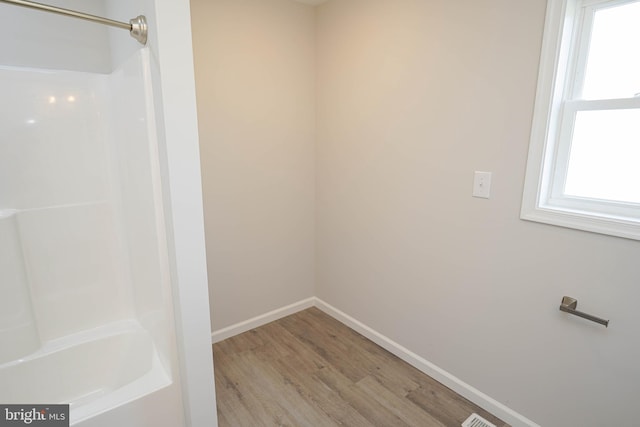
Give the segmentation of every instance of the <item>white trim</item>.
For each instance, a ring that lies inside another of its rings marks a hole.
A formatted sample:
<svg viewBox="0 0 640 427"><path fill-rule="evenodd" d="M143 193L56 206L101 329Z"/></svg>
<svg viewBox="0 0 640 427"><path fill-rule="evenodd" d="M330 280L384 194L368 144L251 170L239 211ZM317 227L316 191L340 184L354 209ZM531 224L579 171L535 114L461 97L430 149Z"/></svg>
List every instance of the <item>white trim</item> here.
<svg viewBox="0 0 640 427"><path fill-rule="evenodd" d="M274 321L311 307L315 305L315 298L312 297L289 305L238 323L212 332L211 337L212 344L219 342L231 337L248 331Z"/></svg>
<svg viewBox="0 0 640 427"><path fill-rule="evenodd" d="M563 83L567 76L557 74L555 70L566 70L569 44L563 36L563 32L573 32L573 20L566 20L566 16L573 15L575 7L575 2L570 0L548 0L545 20L545 24L539 68L537 89L536 93L524 187L521 214L523 220L529 214L535 212L538 207L538 200L547 199L550 178L553 174L552 159L555 155L556 146L552 143L556 138L547 138L547 135L555 135L558 130L558 112L561 106L559 100L562 96Z"/></svg>
<svg viewBox="0 0 640 427"><path fill-rule="evenodd" d="M552 209L547 209L540 207L527 212L522 211L521 219L531 221L596 233L613 236L636 240L640 240L640 230L636 221L628 221L623 218L618 218L610 217L605 220L601 217L576 211L556 207Z"/></svg>
<svg viewBox="0 0 640 427"><path fill-rule="evenodd" d="M548 0L535 103L521 211L521 219L630 239L640 240L640 222L637 204L598 200L568 196L564 192L570 145L558 141L570 141L577 111L639 108L639 99L634 98L597 100L567 99L567 93L579 92L582 76L575 77L584 66L576 55L585 50L585 46L570 52L572 46L584 39L581 34L590 29L591 22L584 17L585 8L607 7L629 1L625 0Z"/></svg>
<svg viewBox="0 0 640 427"><path fill-rule="evenodd" d="M315 306L324 312L382 347L427 375L506 422L514 427L541 427L530 420L485 394L446 371L357 320L320 299L316 298Z"/></svg>
<svg viewBox="0 0 640 427"><path fill-rule="evenodd" d="M485 394L451 374L354 318L316 297L312 297L290 305L216 331L211 335L213 344L308 308L314 306L367 338L455 392L501 419L514 427L540 427L539 425Z"/></svg>

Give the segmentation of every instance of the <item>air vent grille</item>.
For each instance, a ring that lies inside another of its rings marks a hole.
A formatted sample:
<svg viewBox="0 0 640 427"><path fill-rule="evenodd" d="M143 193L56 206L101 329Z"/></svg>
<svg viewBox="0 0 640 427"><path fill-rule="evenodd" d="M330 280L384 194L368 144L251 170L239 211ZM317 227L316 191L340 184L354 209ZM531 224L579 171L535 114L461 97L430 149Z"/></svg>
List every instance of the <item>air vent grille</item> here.
<svg viewBox="0 0 640 427"><path fill-rule="evenodd" d="M497 426L493 424L488 421L477 414L473 413L469 418L462 423L462 427L495 427Z"/></svg>

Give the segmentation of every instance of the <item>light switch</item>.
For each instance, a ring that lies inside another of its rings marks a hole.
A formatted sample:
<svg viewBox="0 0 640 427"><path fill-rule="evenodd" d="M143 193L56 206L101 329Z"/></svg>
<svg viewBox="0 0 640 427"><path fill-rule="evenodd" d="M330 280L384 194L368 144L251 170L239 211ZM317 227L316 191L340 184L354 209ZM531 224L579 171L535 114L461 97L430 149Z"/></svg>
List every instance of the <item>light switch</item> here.
<svg viewBox="0 0 640 427"><path fill-rule="evenodd" d="M473 194L474 197L485 198L489 199L490 195L492 174L493 173L489 172L476 171L474 175Z"/></svg>

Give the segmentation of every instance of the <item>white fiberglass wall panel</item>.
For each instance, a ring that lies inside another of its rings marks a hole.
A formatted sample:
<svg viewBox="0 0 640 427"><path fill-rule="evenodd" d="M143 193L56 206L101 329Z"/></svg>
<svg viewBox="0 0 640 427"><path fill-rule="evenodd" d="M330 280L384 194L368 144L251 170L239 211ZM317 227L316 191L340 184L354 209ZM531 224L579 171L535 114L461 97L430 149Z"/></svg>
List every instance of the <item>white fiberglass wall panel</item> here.
<svg viewBox="0 0 640 427"><path fill-rule="evenodd" d="M153 333L155 344L160 346L163 362L168 357L173 340L172 308L162 206L162 200L155 118L153 112L153 98L151 84L149 50L145 48L137 51L115 70L109 78L111 119L110 124L111 142L110 146L114 167L114 174L120 178L114 184L118 207L120 227L125 237L123 250L127 255L127 267L132 285L133 306L137 317L148 331Z"/></svg>
<svg viewBox="0 0 640 427"><path fill-rule="evenodd" d="M106 112L105 95L106 76L96 74L39 70L19 68L0 68L2 96L0 104L0 122L3 131L0 149L0 206L18 209L31 209L57 205L102 201L107 198L109 182L104 117Z"/></svg>
<svg viewBox="0 0 640 427"><path fill-rule="evenodd" d="M43 340L53 339L127 317L127 303L121 283L113 217L110 207L105 202L25 211L19 214L19 227L30 278L30 284L40 333Z"/></svg>
<svg viewBox="0 0 640 427"><path fill-rule="evenodd" d="M22 247L18 231L16 210L0 210L0 292L2 296L0 300L0 342L4 344L0 346L0 364L16 359L36 350L40 344L27 282Z"/></svg>
<svg viewBox="0 0 640 427"><path fill-rule="evenodd" d="M85 21L8 4L0 4L0 45L0 56L1 64L14 66L107 73L111 70L109 37L108 27ZM106 16L106 0L47 0L40 3L61 7L100 16ZM131 17L123 16L118 19Z"/></svg>
<svg viewBox="0 0 640 427"><path fill-rule="evenodd" d="M0 142L0 209L17 210L18 227L35 315L41 339L45 341L129 316L132 311L130 299L127 294L113 206L109 201L112 197L110 169L107 141L107 90L108 76L87 73L13 68L0 68L0 93L4 94L0 107L0 128L3 132Z"/></svg>

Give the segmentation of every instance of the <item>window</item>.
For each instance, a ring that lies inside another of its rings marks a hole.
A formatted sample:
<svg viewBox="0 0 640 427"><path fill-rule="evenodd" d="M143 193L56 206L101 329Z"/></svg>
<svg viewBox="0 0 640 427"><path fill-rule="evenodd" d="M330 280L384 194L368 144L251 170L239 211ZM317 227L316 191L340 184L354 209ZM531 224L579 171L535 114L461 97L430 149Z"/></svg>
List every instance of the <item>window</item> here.
<svg viewBox="0 0 640 427"><path fill-rule="evenodd" d="M521 217L525 219L640 240L640 0L548 0L547 14Z"/></svg>

